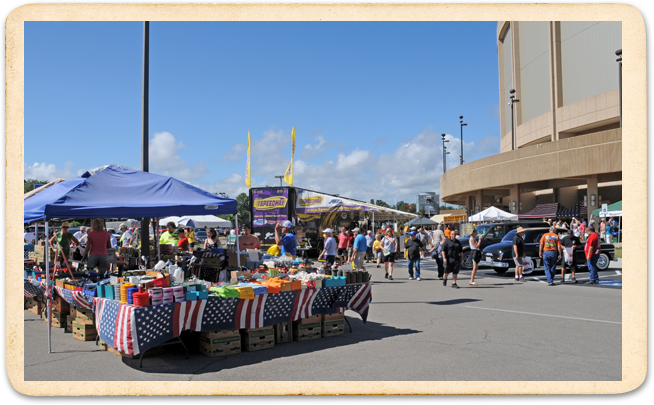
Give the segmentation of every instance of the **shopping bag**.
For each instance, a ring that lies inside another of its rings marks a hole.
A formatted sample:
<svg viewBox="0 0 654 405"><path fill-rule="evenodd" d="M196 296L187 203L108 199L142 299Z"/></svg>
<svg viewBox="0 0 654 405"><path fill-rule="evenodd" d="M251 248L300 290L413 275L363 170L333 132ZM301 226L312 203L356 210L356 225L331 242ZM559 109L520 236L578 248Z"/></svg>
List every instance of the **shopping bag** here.
<svg viewBox="0 0 654 405"><path fill-rule="evenodd" d="M571 265L573 261L573 248L571 247L567 247L565 248L564 249L564 258L565 262L569 265Z"/></svg>
<svg viewBox="0 0 654 405"><path fill-rule="evenodd" d="M532 266L531 257L525 257L525 265L523 266L522 273L524 275L532 273L534 269L533 268Z"/></svg>
<svg viewBox="0 0 654 405"><path fill-rule="evenodd" d="M274 244L276 245L272 245L267 251L268 254L276 256L279 256L281 252L278 245Z"/></svg>

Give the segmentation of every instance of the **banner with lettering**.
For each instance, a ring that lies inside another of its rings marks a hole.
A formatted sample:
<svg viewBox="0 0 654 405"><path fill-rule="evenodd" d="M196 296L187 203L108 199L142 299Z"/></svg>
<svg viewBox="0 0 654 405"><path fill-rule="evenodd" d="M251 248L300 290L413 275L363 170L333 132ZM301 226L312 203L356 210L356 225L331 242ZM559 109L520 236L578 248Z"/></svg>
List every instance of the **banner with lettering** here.
<svg viewBox="0 0 654 405"><path fill-rule="evenodd" d="M252 189L252 203L253 219L252 217L253 228L252 232L257 235L264 245L269 245L275 242L274 231L275 225L289 219L289 188L262 188L260 189Z"/></svg>

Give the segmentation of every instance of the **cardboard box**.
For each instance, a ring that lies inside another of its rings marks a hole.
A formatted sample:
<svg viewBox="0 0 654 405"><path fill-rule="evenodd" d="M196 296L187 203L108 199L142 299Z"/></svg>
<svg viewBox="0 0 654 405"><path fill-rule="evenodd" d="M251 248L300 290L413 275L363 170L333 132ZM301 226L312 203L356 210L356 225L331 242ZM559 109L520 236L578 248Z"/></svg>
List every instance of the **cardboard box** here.
<svg viewBox="0 0 654 405"><path fill-rule="evenodd" d="M76 318L77 316L77 308L75 306L71 306L70 309L69 316L73 317L71 318Z"/></svg>
<svg viewBox="0 0 654 405"><path fill-rule="evenodd" d="M236 336L240 336L240 332L239 329L231 329L229 330L200 332L199 336L208 339L220 338Z"/></svg>
<svg viewBox="0 0 654 405"><path fill-rule="evenodd" d="M251 272L249 271L231 271L231 279L236 279L241 276L243 276L246 280L250 280L251 276Z"/></svg>
<svg viewBox="0 0 654 405"><path fill-rule="evenodd" d="M75 322L79 324L90 325L94 325L94 316L93 311L80 308L77 308L77 313Z"/></svg>
<svg viewBox="0 0 654 405"><path fill-rule="evenodd" d="M70 312L70 306L68 302L64 300L61 296L55 296L53 300L53 310L58 312L64 314L68 315Z"/></svg>
<svg viewBox="0 0 654 405"><path fill-rule="evenodd" d="M303 318L299 320L295 321L295 323L300 324L307 324L320 323L322 320L322 315L318 314L317 315L313 315L306 318Z"/></svg>
<svg viewBox="0 0 654 405"><path fill-rule="evenodd" d="M108 351L108 345L100 339L99 338L98 345L99 349L102 351Z"/></svg>
<svg viewBox="0 0 654 405"><path fill-rule="evenodd" d="M54 311L52 312L52 316L51 323L52 327L61 328L65 328L66 326L66 320L67 314L62 314L58 312ZM46 319L45 317L46 321L47 323L47 317Z"/></svg>
<svg viewBox="0 0 654 405"><path fill-rule="evenodd" d="M94 325L82 324L76 321L72 323L72 330L74 338L82 341L91 341L96 339L97 335L97 331Z"/></svg>
<svg viewBox="0 0 654 405"><path fill-rule="evenodd" d="M322 321L322 328L321 333L323 338L337 336L344 334L344 319L336 319L338 320Z"/></svg>
<svg viewBox="0 0 654 405"><path fill-rule="evenodd" d="M141 354L133 355L126 354L119 351L115 349L108 345L106 345L108 351L116 355L124 358L133 359L140 358ZM165 346L156 346L156 347L149 349L144 353L142 353L143 357L147 357L163 353L165 350Z"/></svg>
<svg viewBox="0 0 654 405"><path fill-rule="evenodd" d="M231 267L237 267L238 269L238 254L234 252L230 253L229 252L228 261L228 265ZM243 266L247 266L248 254L240 254L240 265Z"/></svg>
<svg viewBox="0 0 654 405"><path fill-rule="evenodd" d="M329 314L322 314L322 321L328 321L333 320L344 319L344 312L337 312L339 313Z"/></svg>
<svg viewBox="0 0 654 405"><path fill-rule="evenodd" d="M295 341L304 341L309 340L318 339L322 337L321 332L321 322L314 323L308 324L301 324L294 322L293 327L293 333Z"/></svg>
<svg viewBox="0 0 654 405"><path fill-rule="evenodd" d="M231 336L214 338L199 337L199 352L210 357L224 356L233 354L237 354L241 352L241 338L239 334Z"/></svg>
<svg viewBox="0 0 654 405"><path fill-rule="evenodd" d="M244 330L241 332L242 338L242 349L246 351L255 351L273 348L275 344L275 337L273 327L268 327Z"/></svg>
<svg viewBox="0 0 654 405"><path fill-rule="evenodd" d="M208 267L222 267L223 259L222 257L203 257L201 263L202 265Z"/></svg>
<svg viewBox="0 0 654 405"><path fill-rule="evenodd" d="M281 283L280 284L281 289L280 292L292 291L292 284L290 281L283 280L279 282Z"/></svg>
<svg viewBox="0 0 654 405"><path fill-rule="evenodd" d="M275 337L275 343L277 344L289 342L293 342L293 327L292 322L287 322L274 325Z"/></svg>
<svg viewBox="0 0 654 405"><path fill-rule="evenodd" d="M65 332L70 333L72 333L72 324L76 318L69 315L66 318L66 325Z"/></svg>

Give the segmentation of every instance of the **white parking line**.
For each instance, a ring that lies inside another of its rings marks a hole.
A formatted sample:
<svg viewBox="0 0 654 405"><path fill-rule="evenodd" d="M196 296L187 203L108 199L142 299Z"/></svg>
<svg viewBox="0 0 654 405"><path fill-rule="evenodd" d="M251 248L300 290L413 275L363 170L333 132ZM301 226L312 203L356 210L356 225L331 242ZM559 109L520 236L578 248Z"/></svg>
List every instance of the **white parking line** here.
<svg viewBox="0 0 654 405"><path fill-rule="evenodd" d="M622 275L621 271L617 270L615 271L616 275Z"/></svg>
<svg viewBox="0 0 654 405"><path fill-rule="evenodd" d="M536 277L531 277L532 280L544 283L546 282Z"/></svg>
<svg viewBox="0 0 654 405"><path fill-rule="evenodd" d="M465 306L463 307L474 309L478 309L494 311L514 313L531 315L540 316L562 318L567 319L580 320L594 322L608 323L621 325L621 322L618 322L599 320L583 318L570 317L555 315L542 314L517 311L497 309L493 308L488 308L469 306Z"/></svg>

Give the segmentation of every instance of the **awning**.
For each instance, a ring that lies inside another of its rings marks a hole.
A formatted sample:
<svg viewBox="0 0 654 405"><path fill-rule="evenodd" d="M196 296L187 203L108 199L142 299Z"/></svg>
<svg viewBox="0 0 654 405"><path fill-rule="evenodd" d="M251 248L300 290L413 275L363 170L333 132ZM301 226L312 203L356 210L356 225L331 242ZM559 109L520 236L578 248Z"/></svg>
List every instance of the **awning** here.
<svg viewBox="0 0 654 405"><path fill-rule="evenodd" d="M468 218L468 222L498 221L505 220L517 220L519 215L512 214L499 209L492 206L487 209L483 211L473 215Z"/></svg>
<svg viewBox="0 0 654 405"><path fill-rule="evenodd" d="M608 206L607 211L604 215L601 211L603 210L600 208L593 211L592 210L592 215L594 215L602 217L609 217L622 216L622 201L620 201L615 203Z"/></svg>
<svg viewBox="0 0 654 405"><path fill-rule="evenodd" d="M587 208L581 200L574 206L570 208L561 207L557 214L557 217L565 217L563 218L572 217L580 217L584 218L587 217Z"/></svg>
<svg viewBox="0 0 654 405"><path fill-rule="evenodd" d="M560 203L551 203L547 204L538 204L535 208L528 212L523 214L519 214L519 218L556 218L560 207Z"/></svg>

